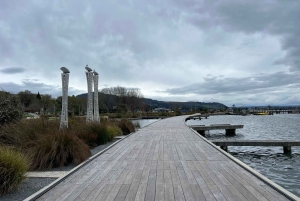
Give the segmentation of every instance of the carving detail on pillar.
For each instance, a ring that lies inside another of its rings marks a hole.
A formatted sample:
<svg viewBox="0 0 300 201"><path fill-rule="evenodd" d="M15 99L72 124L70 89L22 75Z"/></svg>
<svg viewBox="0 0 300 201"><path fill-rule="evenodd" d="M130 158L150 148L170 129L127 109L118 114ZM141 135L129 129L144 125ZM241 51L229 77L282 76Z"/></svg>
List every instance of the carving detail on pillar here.
<svg viewBox="0 0 300 201"><path fill-rule="evenodd" d="M61 67L61 70L64 72L61 74L62 80L62 109L60 123L60 129L67 128L68 128L68 91L69 75L70 71L66 68L65 67Z"/></svg>
<svg viewBox="0 0 300 201"><path fill-rule="evenodd" d="M85 68L88 72L86 72L87 83L88 91L87 108L87 113L86 122L92 122L93 120L93 96L92 92L93 78L93 73L92 71L88 66L87 64Z"/></svg>
<svg viewBox="0 0 300 201"><path fill-rule="evenodd" d="M98 95L98 74L94 69L94 74L93 78L94 82L94 122L100 123L99 110Z"/></svg>

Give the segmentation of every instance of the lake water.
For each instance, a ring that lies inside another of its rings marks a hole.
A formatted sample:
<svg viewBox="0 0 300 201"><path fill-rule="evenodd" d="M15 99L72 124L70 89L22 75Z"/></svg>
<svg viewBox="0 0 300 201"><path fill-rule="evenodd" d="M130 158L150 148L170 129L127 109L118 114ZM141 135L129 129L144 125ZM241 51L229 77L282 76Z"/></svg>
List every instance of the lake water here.
<svg viewBox="0 0 300 201"><path fill-rule="evenodd" d="M161 119L140 119L138 120L132 120L133 125L134 124L138 123L140 126L140 128L142 128L146 126L159 120Z"/></svg>
<svg viewBox="0 0 300 201"><path fill-rule="evenodd" d="M266 139L275 140L296 140L300 141L300 114L276 114L278 115L256 116L252 115L248 116L237 116L233 115L215 116L211 116L207 119L197 120L191 120L187 121L187 125L199 125L222 124L240 124L244 125L244 129L236 129L236 136L228 137L225 136L225 130L213 130L206 134L206 138L210 140L218 139L257 140L268 140ZM274 182L291 192L300 197L300 147L292 147L292 154L289 155L283 154L283 147L236 147L230 146L228 148L228 152L237 158L253 168Z"/></svg>

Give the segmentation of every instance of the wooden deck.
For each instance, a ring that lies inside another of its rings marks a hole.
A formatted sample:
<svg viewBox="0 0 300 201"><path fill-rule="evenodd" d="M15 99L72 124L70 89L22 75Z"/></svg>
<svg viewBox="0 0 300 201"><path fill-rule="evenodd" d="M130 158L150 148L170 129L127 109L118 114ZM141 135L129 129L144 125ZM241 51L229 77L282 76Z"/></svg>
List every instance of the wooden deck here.
<svg viewBox="0 0 300 201"><path fill-rule="evenodd" d="M226 153L207 142L184 124L184 117L175 117L162 120L142 129L121 141L110 149L87 164L75 172L53 188L37 199L40 200L113 200L117 201L126 200L164 200L168 201L177 200L186 200L190 201L195 200L220 200L229 201L234 200L238 201L245 200L249 200L264 201L268 200L275 201L288 199L226 156Z"/></svg>
<svg viewBox="0 0 300 201"><path fill-rule="evenodd" d="M216 130L226 129L225 130L225 134L230 136L231 135L235 135L235 130L243 128L243 125L239 125L223 124L211 124L210 126L200 125L196 125L188 126L193 129L203 136L205 136L205 131Z"/></svg>

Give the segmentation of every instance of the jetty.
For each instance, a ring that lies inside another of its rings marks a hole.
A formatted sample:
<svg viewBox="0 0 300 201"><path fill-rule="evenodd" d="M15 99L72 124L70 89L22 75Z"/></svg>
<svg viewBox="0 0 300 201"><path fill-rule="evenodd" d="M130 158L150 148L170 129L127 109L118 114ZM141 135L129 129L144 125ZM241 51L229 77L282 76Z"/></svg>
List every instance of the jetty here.
<svg viewBox="0 0 300 201"><path fill-rule="evenodd" d="M282 146L283 148L284 153L288 153L287 154L291 153L291 147L294 146L300 146L300 141L286 140L213 140L212 142L216 145L222 147L220 148L226 151L228 150L228 146Z"/></svg>
<svg viewBox="0 0 300 201"><path fill-rule="evenodd" d="M205 131L214 130L222 130L222 129L226 131L225 133L228 137L229 136L235 135L236 131L236 129L240 129L243 128L243 125L239 125L223 124L211 124L210 126L200 125L196 125L188 126L193 129L203 136L205 136Z"/></svg>
<svg viewBox="0 0 300 201"><path fill-rule="evenodd" d="M186 121L191 120L201 120L203 118L207 119L209 116L209 114L197 114L190 116L185 119Z"/></svg>
<svg viewBox="0 0 300 201"><path fill-rule="evenodd" d="M185 119L189 116L180 116L164 119L156 122L135 132L116 142L84 163L73 169L70 173L54 182L25 200L115 200L160 201L164 200L169 201L181 200L185 201L212 201L221 200L228 201L253 200L260 201L299 200L299 198L281 187L210 142L193 130L186 126Z"/></svg>

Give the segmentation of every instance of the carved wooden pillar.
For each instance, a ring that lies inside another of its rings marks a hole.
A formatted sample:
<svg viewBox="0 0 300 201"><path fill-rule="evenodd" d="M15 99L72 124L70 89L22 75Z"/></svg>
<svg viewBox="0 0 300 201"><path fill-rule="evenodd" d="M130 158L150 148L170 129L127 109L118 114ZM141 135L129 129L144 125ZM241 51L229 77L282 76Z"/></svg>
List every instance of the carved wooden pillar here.
<svg viewBox="0 0 300 201"><path fill-rule="evenodd" d="M92 90L93 78L93 74L92 69L89 68L87 64L85 68L87 70L86 74L87 82L88 93L87 104L87 113L86 122L92 122L93 120L93 94Z"/></svg>
<svg viewBox="0 0 300 201"><path fill-rule="evenodd" d="M65 67L61 67L61 70L64 72L61 74L62 80L62 107L60 123L60 129L67 128L68 128L68 91L69 75L70 71L66 68Z"/></svg>

